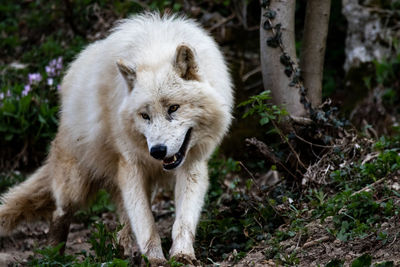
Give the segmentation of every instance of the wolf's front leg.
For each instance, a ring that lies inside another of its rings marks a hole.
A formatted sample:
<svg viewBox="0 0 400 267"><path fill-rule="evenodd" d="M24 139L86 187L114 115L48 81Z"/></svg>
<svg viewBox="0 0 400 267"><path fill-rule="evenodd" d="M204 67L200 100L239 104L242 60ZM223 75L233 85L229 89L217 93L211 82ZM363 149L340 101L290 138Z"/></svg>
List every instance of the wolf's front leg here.
<svg viewBox="0 0 400 267"><path fill-rule="evenodd" d="M204 201L204 197L208 187L208 177L207 164L205 161L195 163L188 167L184 166L177 171L175 190L176 216L172 231L173 244L170 251L171 256L188 260L195 260L195 255L193 245L196 228Z"/></svg>
<svg viewBox="0 0 400 267"><path fill-rule="evenodd" d="M142 253L146 255L152 265L157 265L165 263L166 261L162 251L161 240L156 228L150 205L150 188L141 170L133 163L128 163L122 160L119 162L118 181L122 195L123 203L127 213L138 244Z"/></svg>

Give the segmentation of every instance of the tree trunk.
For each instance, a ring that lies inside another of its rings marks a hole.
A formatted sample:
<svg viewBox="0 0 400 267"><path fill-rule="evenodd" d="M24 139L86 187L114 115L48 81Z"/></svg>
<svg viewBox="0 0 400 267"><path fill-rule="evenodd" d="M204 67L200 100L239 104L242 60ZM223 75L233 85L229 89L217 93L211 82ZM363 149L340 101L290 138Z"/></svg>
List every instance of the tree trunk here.
<svg viewBox="0 0 400 267"><path fill-rule="evenodd" d="M282 52L279 47L272 47L267 45L267 39L274 36L273 31L264 29L264 24L267 18L264 14L268 11L262 7L262 12L260 30L260 45L261 63L264 87L267 90L271 90L272 99L275 104L282 106L288 111L289 115L297 117L302 117L306 115L306 111L300 101L300 97L299 88L289 86L292 80L292 77L288 77L285 73L285 67L281 64L280 59ZM295 63L297 58L296 56L294 32L295 0L272 0L270 2L269 9L276 12L276 16L271 20L273 25L281 24L282 42L284 50Z"/></svg>
<svg viewBox="0 0 400 267"><path fill-rule="evenodd" d="M305 18L304 33L302 43L300 66L302 76L304 84L304 87L308 89L307 95L313 107L317 107L321 104L322 98L322 84L324 60L328 30L330 12L331 0L307 0L306 14Z"/></svg>

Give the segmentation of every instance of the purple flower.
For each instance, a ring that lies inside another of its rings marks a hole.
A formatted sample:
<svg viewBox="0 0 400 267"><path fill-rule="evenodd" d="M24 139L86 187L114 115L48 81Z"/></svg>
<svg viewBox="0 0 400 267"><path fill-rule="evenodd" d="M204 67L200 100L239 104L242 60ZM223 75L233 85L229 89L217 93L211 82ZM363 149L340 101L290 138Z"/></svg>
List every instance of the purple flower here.
<svg viewBox="0 0 400 267"><path fill-rule="evenodd" d="M54 67L50 65L49 65L45 67L46 72L49 77L53 77L56 76L56 71Z"/></svg>
<svg viewBox="0 0 400 267"><path fill-rule="evenodd" d="M0 94L0 100L3 100L4 98L4 93L2 91Z"/></svg>
<svg viewBox="0 0 400 267"><path fill-rule="evenodd" d="M57 70L61 70L63 66L63 58L62 57L58 57L57 59L56 68Z"/></svg>
<svg viewBox="0 0 400 267"><path fill-rule="evenodd" d="M31 88L29 84L28 84L24 86L24 90L22 92L22 96L24 96L28 95L28 94L31 90Z"/></svg>
<svg viewBox="0 0 400 267"><path fill-rule="evenodd" d="M62 57L59 57L56 59L51 60L47 66L45 68L46 72L49 77L54 77L60 74L63 67L63 61Z"/></svg>
<svg viewBox="0 0 400 267"><path fill-rule="evenodd" d="M53 78L48 78L47 80L47 84L50 86L52 86L54 82Z"/></svg>
<svg viewBox="0 0 400 267"><path fill-rule="evenodd" d="M61 89L61 85L59 83L57 86L57 90L60 91Z"/></svg>
<svg viewBox="0 0 400 267"><path fill-rule="evenodd" d="M46 66L45 69L46 73L49 74L53 72L54 71L50 66Z"/></svg>
<svg viewBox="0 0 400 267"><path fill-rule="evenodd" d="M29 85L36 83L39 83L42 79L42 77L40 73L30 73L29 75L28 73Z"/></svg>

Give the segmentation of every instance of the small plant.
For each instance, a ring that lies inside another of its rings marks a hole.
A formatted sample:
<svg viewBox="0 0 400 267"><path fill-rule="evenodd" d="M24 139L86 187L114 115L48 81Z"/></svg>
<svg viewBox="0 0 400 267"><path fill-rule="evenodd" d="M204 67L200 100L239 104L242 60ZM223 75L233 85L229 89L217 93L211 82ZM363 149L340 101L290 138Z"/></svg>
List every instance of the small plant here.
<svg viewBox="0 0 400 267"><path fill-rule="evenodd" d="M38 258L33 258L28 264L29 266L33 266L37 267L41 266L45 267L56 266L74 266L75 262L77 261L75 256L60 253L61 248L64 246L64 243L60 243L60 244L54 247L49 246L44 248L40 250L36 250L35 253L37 254Z"/></svg>
<svg viewBox="0 0 400 267"><path fill-rule="evenodd" d="M173 257L169 259L168 262L168 266L173 267L177 267L184 266L184 264L179 262L180 261L176 261L174 257Z"/></svg>
<svg viewBox="0 0 400 267"><path fill-rule="evenodd" d="M288 115L287 111L277 106L270 103L271 98L269 89L257 95L251 97L247 100L239 104L238 107L246 106L250 106L248 110L244 113L243 118L245 118L256 113L262 118L259 121L260 125L268 124L272 120L280 120L284 116Z"/></svg>
<svg viewBox="0 0 400 267"><path fill-rule="evenodd" d="M372 261L372 257L371 256L367 254L363 254L363 255L354 260L351 264L351 267L362 267L371 266Z"/></svg>
<svg viewBox="0 0 400 267"><path fill-rule="evenodd" d="M270 202L270 198L265 195L261 188L251 181L247 181L233 175L241 169L239 163L231 159L224 159L219 157L215 154L209 163L211 184L210 191L206 200L205 210L207 210L199 224L196 242L200 248L199 256L205 260L222 259L226 254L236 250L236 255L240 258L256 244L267 239L268 232L276 228L281 222L280 216L276 214ZM229 180L225 180L227 176L231 176ZM254 194L258 194L257 198Z"/></svg>
<svg viewBox="0 0 400 267"><path fill-rule="evenodd" d="M149 260L146 255L143 254L141 255L144 262L146 266L146 267L150 267L150 265L151 265Z"/></svg>
<svg viewBox="0 0 400 267"><path fill-rule="evenodd" d="M122 229L122 226L118 227L114 231L110 232L105 225L101 222L93 224L94 230L90 239L90 244L92 245L91 250L95 251L94 261L101 262L112 262L114 259L119 258L124 255L121 255L122 251L118 244L117 236L117 232Z"/></svg>
<svg viewBox="0 0 400 267"><path fill-rule="evenodd" d="M0 156L5 159L10 158L12 162L17 161L10 169L18 167L18 162L30 153L34 153L37 161L41 160L45 156L46 146L54 138L58 123L58 92L61 75L63 68L62 57L50 61L43 71L29 73L25 75L26 70L22 70L6 69L1 75L0 79L5 81L0 88L0 137L0 145L2 149ZM5 77L11 75L17 77L11 81ZM19 154L19 158L13 158Z"/></svg>
<svg viewBox="0 0 400 267"><path fill-rule="evenodd" d="M29 266L40 267L47 267L54 266L67 267L71 266L76 267L98 267L102 266L113 267L128 267L128 261L122 259L121 251L118 246L116 234L120 229L120 227L111 232L106 227L102 222L93 224L94 228L95 228L90 239L90 242L92 246L91 250L94 252L94 255L88 253L84 251L75 255L63 254L59 252L64 245L64 242L54 247L45 247L44 249L36 250L34 257L32 257L28 263ZM84 258L81 262L78 256L83 256Z"/></svg>
<svg viewBox="0 0 400 267"><path fill-rule="evenodd" d="M385 231L380 231L378 234L376 239L382 242L383 246L384 245L388 242L389 238L389 236L387 232Z"/></svg>
<svg viewBox="0 0 400 267"><path fill-rule="evenodd" d="M278 254L279 258L279 260L283 265L288 266L297 266L300 262L297 256L297 252L294 251L288 254Z"/></svg>

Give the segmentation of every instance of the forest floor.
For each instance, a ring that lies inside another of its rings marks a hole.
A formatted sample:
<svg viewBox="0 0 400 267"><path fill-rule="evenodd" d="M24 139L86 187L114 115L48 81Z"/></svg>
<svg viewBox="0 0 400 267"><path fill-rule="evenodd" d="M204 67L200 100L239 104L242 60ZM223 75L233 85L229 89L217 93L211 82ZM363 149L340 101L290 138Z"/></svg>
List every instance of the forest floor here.
<svg viewBox="0 0 400 267"><path fill-rule="evenodd" d="M397 239L399 232L399 223L393 219L381 225L381 230L385 231L388 235L395 237L383 243L372 235L347 242L343 242L330 236L326 230L331 222L328 220L323 223L317 220L307 224L308 238L304 238L296 236L285 241L280 244L287 253L287 255L296 255L278 260L272 259L266 259L266 255L273 247L266 245L259 245L246 254L244 258L235 262L235 252L229 254L225 260L215 262L215 266L276 266L285 265L308 266L323 266L335 259L342 259L346 262L344 266L349 266L357 258L365 254L372 256L375 263L384 262L393 262L395 266L400 266L400 243ZM3 237L0 242L0 266L14 265L27 266L31 258L34 254L34 250L46 245L48 226L46 223L37 223L33 225L23 225L12 237ZM91 246L89 239L91 235L91 229L84 225L84 223L74 222L71 226L65 253L70 254L78 254L83 251L89 251ZM172 223L171 218L165 217L157 220L157 225L161 236L169 236ZM116 215L109 212L103 214L101 219L109 229L115 229L116 225ZM212 265L211 262L201 262L200 265ZM138 248L135 244L132 250L138 252ZM289 262L297 257L298 262Z"/></svg>
<svg viewBox="0 0 400 267"><path fill-rule="evenodd" d="M324 219L309 219L303 227L295 233L291 233L288 238L278 242L269 242L280 233L289 233L293 230L291 226L294 220L288 220L276 229L274 236L267 240L263 240L248 251L239 255L236 249L224 255L224 259L217 257L214 261L211 257L199 262L202 266L210 265L221 266L351 266L371 266L367 264L370 260L378 266L400 266L399 217L397 214L383 220L364 232L359 236L343 241L335 237L329 229L335 229L333 216L329 216ZM0 266L27 266L32 264L32 259L39 256L33 251L46 246L48 223L40 222L31 225L23 224L11 237L1 237L0 242ZM71 225L65 254L78 255L84 251L89 252L92 246L90 241L94 228L77 218ZM173 220L173 202L166 199L162 193L161 197L156 200L153 206L157 226L162 238L169 238ZM400 186L400 172L377 181L374 185L365 187L361 191L377 186L388 188L398 191ZM118 226L116 213L108 211L100 214L96 220L103 222L107 229L114 231ZM133 255L140 255L136 244L132 249ZM400 198L396 197L393 206L400 207ZM305 217L311 217L312 210L307 209ZM354 261L359 261L359 265L354 265ZM304 203L303 209L309 204ZM133 265L138 265L137 259ZM83 255L76 258L83 259ZM202 250L198 246L196 250Z"/></svg>

